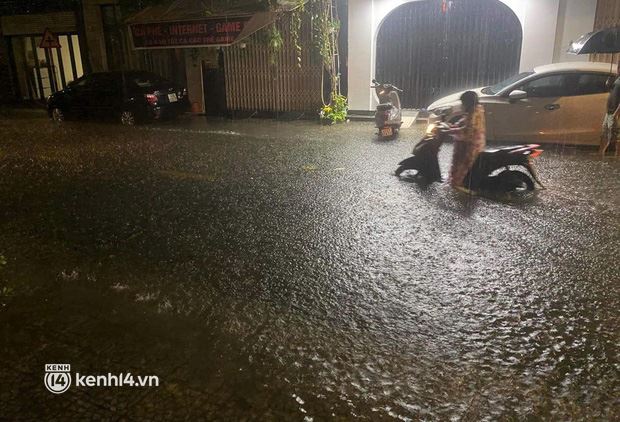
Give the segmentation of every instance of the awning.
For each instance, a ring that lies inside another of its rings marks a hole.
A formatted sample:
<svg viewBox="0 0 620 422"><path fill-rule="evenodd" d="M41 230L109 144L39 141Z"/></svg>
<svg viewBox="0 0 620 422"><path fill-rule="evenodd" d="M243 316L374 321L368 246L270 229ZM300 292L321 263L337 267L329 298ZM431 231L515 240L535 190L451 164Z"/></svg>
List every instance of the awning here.
<svg viewBox="0 0 620 422"><path fill-rule="evenodd" d="M230 46L242 40L275 21L280 13L292 10L299 4L295 1L281 2L279 8L274 11L257 10L256 1L238 2L236 7L232 8L224 2L213 2L217 5L207 7L203 1L197 0L177 0L167 5L159 5L146 8L125 20L129 27L134 49L177 48L214 47Z"/></svg>

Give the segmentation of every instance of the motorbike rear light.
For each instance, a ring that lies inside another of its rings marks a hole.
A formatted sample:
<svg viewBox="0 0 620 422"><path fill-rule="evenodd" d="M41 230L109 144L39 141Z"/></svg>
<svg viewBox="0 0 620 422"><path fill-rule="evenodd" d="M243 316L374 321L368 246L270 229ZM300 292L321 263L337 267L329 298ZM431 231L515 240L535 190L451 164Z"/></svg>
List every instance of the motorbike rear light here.
<svg viewBox="0 0 620 422"><path fill-rule="evenodd" d="M539 149L533 149L529 156L531 158L535 158L542 154L543 150Z"/></svg>
<svg viewBox="0 0 620 422"><path fill-rule="evenodd" d="M151 105L156 106L158 101L157 96L154 94L145 94L145 98L147 102Z"/></svg>

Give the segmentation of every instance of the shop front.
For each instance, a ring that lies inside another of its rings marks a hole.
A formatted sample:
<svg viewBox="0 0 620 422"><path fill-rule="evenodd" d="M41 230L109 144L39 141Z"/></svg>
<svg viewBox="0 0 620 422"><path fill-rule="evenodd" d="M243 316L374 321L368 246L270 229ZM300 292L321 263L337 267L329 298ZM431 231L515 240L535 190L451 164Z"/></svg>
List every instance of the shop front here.
<svg viewBox="0 0 620 422"><path fill-rule="evenodd" d="M7 42L14 78L14 88L16 99L25 100L44 100L53 92L64 88L72 81L80 77L84 73L78 33L74 14L70 12L59 12L42 15L26 15L4 16L1 21L2 33ZM54 38L56 44L51 48L43 48L46 44L42 42L45 34Z"/></svg>
<svg viewBox="0 0 620 422"><path fill-rule="evenodd" d="M243 8L215 10L206 17L204 3L185 0L148 8L126 19L133 51L152 51L173 50L176 55L184 58L184 63L177 63L178 67L183 67L190 101L194 112L210 115L229 115L239 112L257 113L266 112L308 111L318 109L321 103L321 61L307 55L300 64L292 53L294 48L287 34L290 8L282 8L276 11L255 10L256 5ZM262 39L267 27L273 26L281 32L283 42L281 50L274 53ZM308 30L301 35L301 42L311 43Z"/></svg>

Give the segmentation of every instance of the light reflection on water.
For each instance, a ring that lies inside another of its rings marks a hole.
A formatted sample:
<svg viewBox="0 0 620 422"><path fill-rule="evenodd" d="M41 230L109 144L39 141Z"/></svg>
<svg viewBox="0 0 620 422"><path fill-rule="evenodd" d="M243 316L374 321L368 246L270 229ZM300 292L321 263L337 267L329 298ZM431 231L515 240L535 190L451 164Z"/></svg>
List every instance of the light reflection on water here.
<svg viewBox="0 0 620 422"><path fill-rule="evenodd" d="M45 181L17 163L33 151L15 147L23 156L7 158L13 170L31 183L16 197L16 180L5 180L0 189L5 207L6 252L13 260L6 273L27 281L34 297L47 289L50 278L56 279L64 300L75 305L82 296L102 295L116 308L132 308L148 318L164 317L183 339L194 338L185 350L173 349L166 359L182 363L174 374L180 385L193 384L204 402L232 417L250 414L322 419L332 415L411 420L445 418L493 419L527 415L593 417L611 415L618 390L618 230L615 191L620 170L616 162L600 163L586 152L547 151L537 164L549 190L522 204L458 196L440 184L424 189L391 176L395 163L409 153L410 142L376 143L361 124L329 130L304 123L284 125L244 122L232 141L225 123L210 133L108 128L90 135L80 126L55 132L53 146L35 147L33 167L46 174ZM62 137L77 133L84 138L95 137L86 148ZM132 360L121 341L110 353ZM449 144L441 153L444 172L451 153ZM242 396L245 407L230 398ZM170 334L161 327L161 342ZM224 380L216 388L212 377Z"/></svg>

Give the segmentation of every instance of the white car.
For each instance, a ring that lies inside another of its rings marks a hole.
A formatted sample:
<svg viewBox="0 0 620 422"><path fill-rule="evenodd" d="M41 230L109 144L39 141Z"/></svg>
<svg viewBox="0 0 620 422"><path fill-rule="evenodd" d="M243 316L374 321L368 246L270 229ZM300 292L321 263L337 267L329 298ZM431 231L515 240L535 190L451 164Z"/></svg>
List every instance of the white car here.
<svg viewBox="0 0 620 422"><path fill-rule="evenodd" d="M606 85L616 77L609 63L579 62L567 62L536 67L532 72L522 73L492 86L472 89L480 95L480 102L486 108L487 140L524 143L531 142L572 144L577 145L598 145L609 91ZM460 97L461 92L439 99L427 108L431 113L429 123L434 123L440 120L440 115L445 114L447 121L455 121L461 113Z"/></svg>

